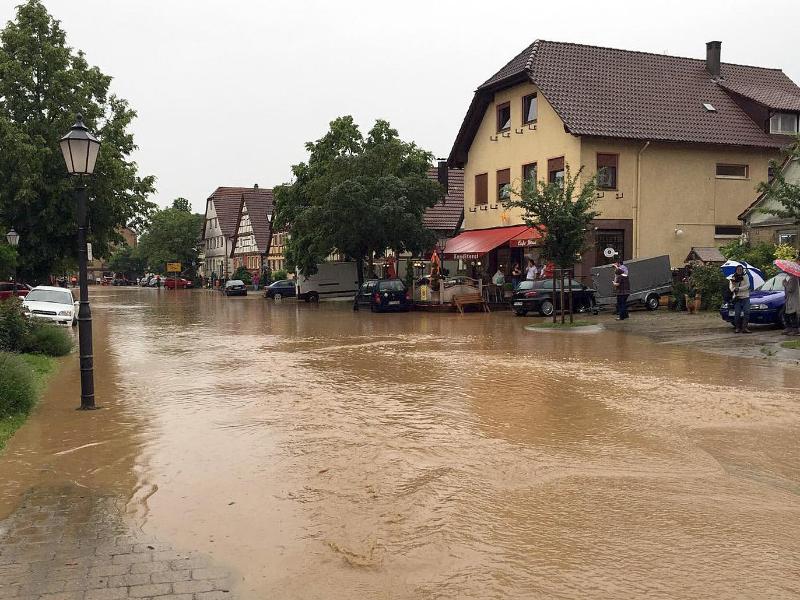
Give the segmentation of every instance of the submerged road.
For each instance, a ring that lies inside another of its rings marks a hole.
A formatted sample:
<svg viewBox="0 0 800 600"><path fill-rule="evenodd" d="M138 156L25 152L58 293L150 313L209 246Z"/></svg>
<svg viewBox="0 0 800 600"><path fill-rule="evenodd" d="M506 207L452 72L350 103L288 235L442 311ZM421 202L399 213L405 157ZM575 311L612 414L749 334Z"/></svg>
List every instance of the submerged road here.
<svg viewBox="0 0 800 600"><path fill-rule="evenodd" d="M354 314L346 302L320 305L225 297L207 290L93 289L97 401L104 409L88 414L73 410L79 401L77 358L71 355L53 380L43 403L0 457L0 597L41 597L55 570L43 567L60 558L55 540L73 548L74 564L62 564L53 588L63 599L176 595L178 598L378 599L488 598L796 598L800 596L800 373L755 361L707 354L611 330L595 334L530 332L511 314ZM67 596L59 582L94 574L95 589Z"/></svg>

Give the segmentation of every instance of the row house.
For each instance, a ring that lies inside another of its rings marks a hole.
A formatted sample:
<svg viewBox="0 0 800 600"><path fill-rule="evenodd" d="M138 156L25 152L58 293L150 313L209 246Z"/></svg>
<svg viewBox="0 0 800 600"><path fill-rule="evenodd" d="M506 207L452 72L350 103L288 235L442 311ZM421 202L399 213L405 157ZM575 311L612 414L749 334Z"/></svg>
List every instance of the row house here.
<svg viewBox="0 0 800 600"><path fill-rule="evenodd" d="M746 239L752 243L786 244L800 249L800 226L794 219L779 216L775 213L785 210L784 206L766 192L759 195L751 205L738 216L743 223ZM782 175L787 184L800 186L800 160L792 156L788 156L781 165Z"/></svg>
<svg viewBox="0 0 800 600"><path fill-rule="evenodd" d="M228 278L234 272L233 261L231 257L237 227L242 196L244 192L254 188L230 187L218 187L207 200L205 213L202 246L204 256L203 273L206 278Z"/></svg>
<svg viewBox="0 0 800 600"><path fill-rule="evenodd" d="M485 273L537 255L537 234L523 225L521 211L504 209L503 203L526 178L556 182L564 177L567 164L574 175L583 166L585 176L598 175L598 216L587 236L587 250L578 266L578 275L605 261L603 250L611 246L625 258L668 254L673 264L681 264L691 247L716 247L740 235L739 214L752 202L758 183L768 179L768 165L798 133L800 88L780 70L720 62L721 42L708 42L705 60L566 43L537 40L477 88L447 161L451 167L464 169L464 232L448 243L444 258L481 261Z"/></svg>
<svg viewBox="0 0 800 600"><path fill-rule="evenodd" d="M274 207L274 199L271 189L261 189L257 187L242 192L236 232L232 247L232 254L234 270L244 266L253 276L261 272L263 257L267 250L267 245L270 241L271 231L271 223Z"/></svg>

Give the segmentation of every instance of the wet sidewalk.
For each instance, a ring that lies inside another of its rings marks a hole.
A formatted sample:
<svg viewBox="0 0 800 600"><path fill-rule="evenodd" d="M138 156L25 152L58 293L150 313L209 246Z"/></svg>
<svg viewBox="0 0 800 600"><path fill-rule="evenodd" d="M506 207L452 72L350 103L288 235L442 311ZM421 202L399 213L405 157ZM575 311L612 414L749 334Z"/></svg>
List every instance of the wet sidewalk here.
<svg viewBox="0 0 800 600"><path fill-rule="evenodd" d="M234 598L229 573L213 566L204 556L179 551L156 540L147 538L127 526L117 500L107 497L92 497L76 486L35 489L26 495L20 507L8 518L0 523L0 600L112 600L128 598L171 600L226 600Z"/></svg>

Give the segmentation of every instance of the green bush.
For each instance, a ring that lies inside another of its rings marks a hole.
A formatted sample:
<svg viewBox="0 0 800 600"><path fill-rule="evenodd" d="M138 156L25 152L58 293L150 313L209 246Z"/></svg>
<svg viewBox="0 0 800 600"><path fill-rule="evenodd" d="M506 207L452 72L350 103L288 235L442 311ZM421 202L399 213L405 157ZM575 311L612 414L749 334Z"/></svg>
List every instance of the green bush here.
<svg viewBox="0 0 800 600"><path fill-rule="evenodd" d="M688 288L686 284L682 282L677 282L673 287L673 304L672 308L678 311L682 311L686 309L685 296L688 292Z"/></svg>
<svg viewBox="0 0 800 600"><path fill-rule="evenodd" d="M10 298L0 303L0 351L15 352L20 352L23 344L23 340L29 331L29 322L22 310L22 304L19 298Z"/></svg>
<svg viewBox="0 0 800 600"><path fill-rule="evenodd" d="M277 270L273 272L272 273L272 279L273 283L275 281L284 280L288 278L287 271L285 270Z"/></svg>
<svg viewBox="0 0 800 600"><path fill-rule="evenodd" d="M240 280L247 285L252 285L252 278L251 274L245 267L241 266L236 270L230 280Z"/></svg>
<svg viewBox="0 0 800 600"><path fill-rule="evenodd" d="M29 413L35 403L37 394L34 372L22 358L10 353L0 353L0 417L6 417L22 413L25 414Z"/></svg>
<svg viewBox="0 0 800 600"><path fill-rule="evenodd" d="M693 267L690 277L690 281L691 285L701 297L701 307L704 309L718 309L722 302L722 292L727 288L727 281L718 266L709 265L707 266L697 266Z"/></svg>
<svg viewBox="0 0 800 600"><path fill-rule="evenodd" d="M49 356L63 356L71 352L73 345L73 340L71 336L65 329L49 323L33 321L30 325L28 333L23 339L20 350L24 352L36 354L43 354Z"/></svg>

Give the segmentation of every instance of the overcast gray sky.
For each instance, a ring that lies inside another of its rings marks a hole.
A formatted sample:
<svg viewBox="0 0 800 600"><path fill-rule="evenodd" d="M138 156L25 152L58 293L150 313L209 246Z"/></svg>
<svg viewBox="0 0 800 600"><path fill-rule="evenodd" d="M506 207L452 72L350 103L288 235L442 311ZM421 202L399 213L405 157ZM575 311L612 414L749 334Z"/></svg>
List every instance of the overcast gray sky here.
<svg viewBox="0 0 800 600"><path fill-rule="evenodd" d="M800 21L800 3L738 1L638 2L563 0L557 2L460 0L385 2L377 0L44 0L47 7L66 29L69 45L85 50L88 61L114 77L113 92L129 100L140 116L133 124L141 173L158 177L156 201L163 206L179 195L190 199L196 211L203 212L205 199L218 185L270 187L290 179L290 165L306 158L303 143L321 137L334 117L350 113L366 132L377 117L389 120L404 139L411 139L438 156L447 155L475 88L534 39L566 41L703 58L706 40L722 40L722 61L780 68L800 83L800 49L795 42ZM0 0L0 20L12 19L18 0Z"/></svg>

